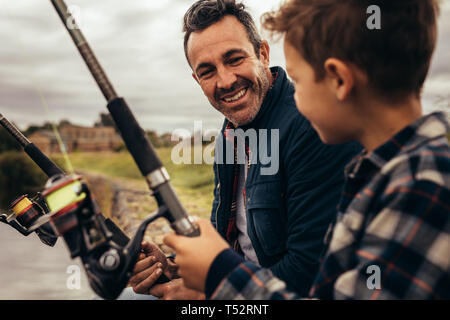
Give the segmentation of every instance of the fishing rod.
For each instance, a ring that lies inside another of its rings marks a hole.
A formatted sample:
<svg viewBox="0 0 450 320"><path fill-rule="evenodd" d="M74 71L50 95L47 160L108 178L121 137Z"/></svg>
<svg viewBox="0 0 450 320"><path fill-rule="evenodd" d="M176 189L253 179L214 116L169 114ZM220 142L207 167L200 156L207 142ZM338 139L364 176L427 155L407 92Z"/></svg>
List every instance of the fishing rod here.
<svg viewBox="0 0 450 320"><path fill-rule="evenodd" d="M42 242L50 246L54 245L59 236L63 236L72 258L81 257L92 288L102 297L109 299L115 299L124 288L131 274L130 270L134 265L144 234L145 228L141 227L132 242L112 220L104 217L92 196L87 186L79 175L67 175L36 146L31 142L10 122L0 113L0 123L20 144L31 158L49 177L44 191L31 198L26 195L20 197L13 202L8 213L0 213L0 221L11 226L26 236L34 232L38 235ZM165 275L161 275L154 284L170 281Z"/></svg>
<svg viewBox="0 0 450 320"><path fill-rule="evenodd" d="M51 0L53 5L87 66L104 96L107 102L107 107L128 149L135 161L142 175L146 180L150 189L158 196L160 204L166 206L164 217L168 219L175 231L179 234L187 236L195 236L199 234L199 230L197 226L190 221L189 217L171 186L169 176L158 156L155 150L147 138L144 131L139 125L127 104L123 98L119 97L78 26L63 0ZM67 22L72 21L71 27Z"/></svg>
<svg viewBox="0 0 450 320"><path fill-rule="evenodd" d="M22 147L25 152L42 170L48 177L53 177L51 176L65 174L63 170L59 168L59 167L37 148L35 144L30 141L10 122L0 113L0 123L3 127L10 135L16 139L16 140Z"/></svg>
<svg viewBox="0 0 450 320"><path fill-rule="evenodd" d="M38 192L35 197L30 197L26 195L21 196L11 203L9 213L2 213L0 216L0 221L10 225L26 237L33 232L37 234L43 243L50 246L54 246L58 236L50 224L50 217L48 214L50 211L41 193ZM21 146L25 152L36 165L46 174L49 179L66 176L66 174L56 163L51 160L14 125L4 116L0 113L0 124ZM106 226L112 234L112 239L119 244L126 245L129 239L123 231L111 220L101 215L101 217Z"/></svg>
<svg viewBox="0 0 450 320"><path fill-rule="evenodd" d="M199 236L199 227L191 221L170 183L170 178L155 150L147 138L124 99L118 95L112 85L63 0L51 0L54 7L105 98L107 103L107 107L128 149L158 204L158 210L147 217L140 225L133 239L125 246L120 246L104 237L90 249L80 253L76 252L72 256L80 256L91 286L99 295L107 299L115 299L127 284L141 249L141 243L148 225L155 220L162 217L168 220L176 233L186 236ZM53 211L59 212L61 219L67 216L64 221L66 227L57 228L60 233L71 232L70 224L65 221L73 219L73 214L67 214L67 212L73 213L72 206L86 198L78 200L74 195L72 202L65 202L57 206ZM63 186L74 184L77 190L76 196L80 196L89 192L86 186L78 185L76 179L61 182ZM85 213L88 217L89 203L85 208L75 210L75 216ZM48 189L43 195L48 197L52 194L53 189L58 190L58 185ZM69 240L73 241L74 234ZM72 22L69 27L68 21Z"/></svg>
<svg viewBox="0 0 450 320"><path fill-rule="evenodd" d="M0 221L11 226L25 236L35 232L43 243L49 246L54 246L57 241L57 236L47 220L42 219L37 223L38 220L48 214L49 210L40 193L33 197L27 195L23 195L16 199L10 206L10 211L0 214ZM0 124L21 146L25 152L39 167L49 177L65 174L62 170L44 154L30 141L10 122L0 113Z"/></svg>

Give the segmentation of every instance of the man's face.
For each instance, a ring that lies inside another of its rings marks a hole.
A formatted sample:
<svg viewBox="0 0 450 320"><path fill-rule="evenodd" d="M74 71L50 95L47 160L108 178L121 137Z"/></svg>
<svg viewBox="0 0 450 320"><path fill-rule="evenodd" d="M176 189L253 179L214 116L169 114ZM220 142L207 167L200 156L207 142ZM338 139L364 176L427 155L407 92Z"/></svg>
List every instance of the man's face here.
<svg viewBox="0 0 450 320"><path fill-rule="evenodd" d="M199 32L194 32L190 35L187 45L188 58L193 71L193 76L200 85L204 93L212 105L237 127L251 122L256 116L259 111L265 96L271 84L271 75L269 67L269 48L267 42L263 41L261 45L260 55L258 59L244 26L233 16L225 16L222 20Z"/></svg>

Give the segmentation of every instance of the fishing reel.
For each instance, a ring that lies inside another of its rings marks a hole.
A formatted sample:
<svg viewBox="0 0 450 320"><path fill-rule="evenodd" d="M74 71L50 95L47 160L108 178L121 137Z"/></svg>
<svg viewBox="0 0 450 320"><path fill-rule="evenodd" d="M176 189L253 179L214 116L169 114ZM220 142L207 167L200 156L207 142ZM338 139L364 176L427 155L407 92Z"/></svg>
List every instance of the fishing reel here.
<svg viewBox="0 0 450 320"><path fill-rule="evenodd" d="M24 195L18 198L12 203L8 212L0 215L0 221L11 226L25 236L35 232L38 236L42 243L52 247L55 245L58 237L49 223L43 221L39 224L36 224L37 220L48 215L49 210L45 202L40 193L38 193L35 197L31 198L26 195Z"/></svg>
<svg viewBox="0 0 450 320"><path fill-rule="evenodd" d="M164 206L142 223L132 241L109 219L105 219L86 184L79 175L66 175L60 174L52 177L46 183L45 190L33 197L26 195L21 196L12 203L8 212L0 215L0 221L11 226L25 236L35 232L43 243L49 246L54 246L59 236L63 238L69 250L71 258L80 257L87 275L90 286L100 296L106 299L116 299L126 286L132 274L132 270L141 251L141 245L147 226L156 219L163 216L167 212ZM168 278L162 275L157 283L168 282Z"/></svg>
<svg viewBox="0 0 450 320"><path fill-rule="evenodd" d="M133 239L115 238L110 226L105 221L87 186L77 174L68 176L56 176L51 178L42 194L46 204L50 210L49 215L38 219L48 219L56 235L63 237L70 252L71 258L80 257L87 275L90 285L97 294L106 299L116 299L126 286L132 274L132 270L141 251L141 245L147 226L156 219L163 216L167 211L164 205L157 212L149 216L140 226Z"/></svg>
<svg viewBox="0 0 450 320"><path fill-rule="evenodd" d="M80 256L91 286L98 295L107 299L115 299L125 287L131 275L141 249L141 245L147 226L153 221L161 217L166 218L177 233L188 236L195 236L199 234L199 229L190 219L178 199L169 182L169 176L149 143L146 139L142 130L133 130L127 126L139 127L123 99L114 99L110 107L116 109L115 114L121 120L119 128L127 132L124 136L128 142L133 141L138 142L132 153L151 189L159 207L156 213L149 215L142 223L132 240L111 220L103 216L98 206L92 197L88 187L78 175L67 175L19 131L16 127L0 114L0 123L20 144L28 155L42 170L49 178L44 191L31 198L26 195L15 200L6 214L0 214L0 221L11 226L26 236L35 232L44 243L52 247L60 235L64 238L72 258ZM162 283L170 281L163 273L155 283Z"/></svg>

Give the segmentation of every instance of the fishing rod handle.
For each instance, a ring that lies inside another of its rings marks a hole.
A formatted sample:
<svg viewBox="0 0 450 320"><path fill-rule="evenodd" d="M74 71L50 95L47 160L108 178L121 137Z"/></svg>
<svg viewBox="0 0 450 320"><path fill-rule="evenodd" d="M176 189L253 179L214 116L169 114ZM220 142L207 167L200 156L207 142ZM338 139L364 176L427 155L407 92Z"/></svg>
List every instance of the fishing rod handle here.
<svg viewBox="0 0 450 320"><path fill-rule="evenodd" d="M127 147L134 159L141 173L146 179L151 190L158 194L163 204L167 206L168 210L165 216L169 221L177 233L187 236L194 236L199 234L196 225L191 222L187 213L169 182L170 178L155 150L149 141L144 131L140 126L123 98L117 98L109 102L107 107L115 123L118 128Z"/></svg>
<svg viewBox="0 0 450 320"><path fill-rule="evenodd" d="M197 225L190 219L188 215L176 194L168 180L167 182L160 185L156 188L158 195L166 206L167 210L165 216L171 224L171 226L177 234L190 237L194 237L200 235L200 231Z"/></svg>
<svg viewBox="0 0 450 320"><path fill-rule="evenodd" d="M126 102L123 98L116 98L108 103L107 107L129 151L133 157L142 175L146 177L157 171L163 167L162 163L148 139L144 131L140 126L131 111Z"/></svg>

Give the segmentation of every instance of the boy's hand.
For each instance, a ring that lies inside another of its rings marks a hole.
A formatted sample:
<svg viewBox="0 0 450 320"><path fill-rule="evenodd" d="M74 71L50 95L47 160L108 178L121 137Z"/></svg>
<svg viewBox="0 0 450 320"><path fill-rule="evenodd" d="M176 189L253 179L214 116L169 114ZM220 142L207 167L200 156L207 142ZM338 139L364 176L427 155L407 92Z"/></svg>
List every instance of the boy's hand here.
<svg viewBox="0 0 450 320"><path fill-rule="evenodd" d="M203 219L199 219L195 221L200 228L200 236L194 237L187 237L174 234L167 235L164 239L165 244L173 248L176 252L175 262L179 267L178 272L179 276L183 278L185 287L187 287L204 293L206 279L208 271L212 263L218 254L229 247L228 243L223 239L208 220Z"/></svg>

